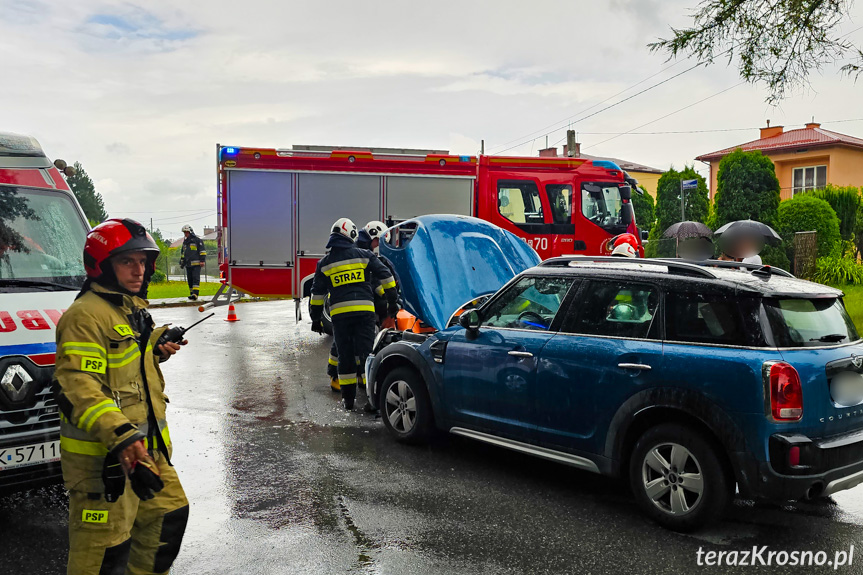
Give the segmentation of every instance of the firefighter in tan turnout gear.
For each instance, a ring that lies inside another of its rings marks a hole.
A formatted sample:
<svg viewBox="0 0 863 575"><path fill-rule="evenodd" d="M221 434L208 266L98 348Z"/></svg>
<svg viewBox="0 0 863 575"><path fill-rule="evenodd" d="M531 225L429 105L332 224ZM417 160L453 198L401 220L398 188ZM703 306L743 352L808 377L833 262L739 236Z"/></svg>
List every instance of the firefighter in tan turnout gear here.
<svg viewBox="0 0 863 575"><path fill-rule="evenodd" d="M189 504L171 462L171 441L166 420L166 399L159 363L177 352L181 345L169 342L158 346L157 340L167 328L155 328L144 299L159 249L142 225L128 219L111 219L89 232L84 249L84 262L88 277L77 299L62 316L57 329L56 371L53 388L61 413L61 462L65 486L70 491L68 575L139 574L167 573L179 551L188 518Z"/></svg>
<svg viewBox="0 0 863 575"><path fill-rule="evenodd" d="M311 292L310 311L313 331L322 332L322 318L324 301L328 293L330 297L330 312L338 358L338 380L345 408L349 410L353 408L358 381L363 384L365 359L372 350L376 324L374 294L386 295L389 315L395 315L398 309L396 283L391 273L373 252L355 246L358 235L357 226L348 218L341 218L332 225L330 237L326 247L330 250L318 263Z"/></svg>

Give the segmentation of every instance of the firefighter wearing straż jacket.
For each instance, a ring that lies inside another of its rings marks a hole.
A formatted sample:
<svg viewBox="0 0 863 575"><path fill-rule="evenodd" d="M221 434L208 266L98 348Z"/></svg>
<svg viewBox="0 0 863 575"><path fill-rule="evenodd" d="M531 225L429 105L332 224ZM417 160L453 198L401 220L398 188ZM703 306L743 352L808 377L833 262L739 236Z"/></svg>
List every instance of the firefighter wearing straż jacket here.
<svg viewBox="0 0 863 575"><path fill-rule="evenodd" d="M355 244L358 234L356 226L348 218L341 218L333 224L327 248L331 251L318 262L311 292L310 311L313 331L321 332L324 301L328 293L330 297L330 315L332 319L335 343L338 350L338 377L345 408L349 410L353 408L358 380L364 383L364 360L372 350L376 322L374 294L386 295L388 302L388 312L393 316L397 311L395 281L389 271L372 252L358 248Z"/></svg>
<svg viewBox="0 0 863 575"><path fill-rule="evenodd" d="M387 228L383 222L377 221L369 221L363 229L359 230L356 242L357 247L371 251L377 256L379 260L387 266L396 283L396 291L400 294L400 283L398 275L389 259L379 254L379 243L383 238ZM395 320L388 312L389 305L385 296L375 293L375 310L377 317L377 324L381 329L395 327ZM331 388L335 391L339 391L338 374L338 350L334 339L332 344L328 361L327 373L331 381Z"/></svg>
<svg viewBox="0 0 863 575"><path fill-rule="evenodd" d="M188 518L189 505L171 461L171 441L166 420L166 398L159 364L180 349L179 343L156 344L166 327L155 329L144 299L159 249L142 225L128 219L110 219L91 230L84 246L84 262L88 277L79 295L58 322L55 379L52 386L61 414L61 463L65 485L69 492L69 538L68 575L167 573L178 554Z"/></svg>
<svg viewBox="0 0 863 575"><path fill-rule="evenodd" d="M203 241L199 237L195 235L192 227L188 225L184 225L182 229L185 237L181 250L180 262L180 266L185 269L190 292L188 299L195 300L198 298L199 292L201 269L204 265L206 257L206 253Z"/></svg>

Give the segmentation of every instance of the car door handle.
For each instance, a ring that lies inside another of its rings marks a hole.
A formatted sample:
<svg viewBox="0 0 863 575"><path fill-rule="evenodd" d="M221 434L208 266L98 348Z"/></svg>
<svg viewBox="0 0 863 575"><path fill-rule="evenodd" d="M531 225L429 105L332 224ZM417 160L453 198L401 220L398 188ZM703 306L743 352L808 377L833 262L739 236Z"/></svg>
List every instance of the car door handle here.
<svg viewBox="0 0 863 575"><path fill-rule="evenodd" d="M533 354L529 352L519 351L512 350L514 351L508 351L508 355L512 356L525 358L529 358L533 357Z"/></svg>
<svg viewBox="0 0 863 575"><path fill-rule="evenodd" d="M648 371L653 368L649 365L645 364L631 363L618 363L618 367L622 369L635 369Z"/></svg>

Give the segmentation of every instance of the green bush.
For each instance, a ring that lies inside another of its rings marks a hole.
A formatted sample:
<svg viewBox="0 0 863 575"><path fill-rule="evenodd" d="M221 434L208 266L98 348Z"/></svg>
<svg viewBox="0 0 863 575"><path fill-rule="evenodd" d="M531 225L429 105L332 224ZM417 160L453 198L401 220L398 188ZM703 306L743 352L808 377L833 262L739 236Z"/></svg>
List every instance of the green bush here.
<svg viewBox="0 0 863 575"><path fill-rule="evenodd" d="M654 198L645 190L643 186L639 186L643 192L643 195L633 191L632 198L632 202L634 210L637 227L641 230L650 231L654 225L655 221L654 206Z"/></svg>
<svg viewBox="0 0 863 575"><path fill-rule="evenodd" d="M793 198L780 203L778 211L778 232L783 239L787 250L789 259L793 257L793 239L796 232L817 231L818 257L828 257L840 241L839 220L829 203L810 194L798 194Z"/></svg>
<svg viewBox="0 0 863 575"><path fill-rule="evenodd" d="M717 189L714 199L714 218L711 223L717 228L731 221L750 219L774 226L777 209L780 203L780 185L776 176L773 162L759 151L745 152L740 149L736 150L722 158L719 164L717 178Z"/></svg>
<svg viewBox="0 0 863 575"><path fill-rule="evenodd" d="M159 283L164 282L166 281L166 277L165 273L157 269L154 272L151 279L151 283Z"/></svg>
<svg viewBox="0 0 863 575"><path fill-rule="evenodd" d="M765 246L764 250L760 254L763 264L781 268L787 271L792 271L790 261L785 249L781 246Z"/></svg>
<svg viewBox="0 0 863 575"><path fill-rule="evenodd" d="M829 256L817 258L817 270L813 280L821 284L840 285L849 284L858 285L863 284L863 265L858 264L855 258Z"/></svg>
<svg viewBox="0 0 863 575"><path fill-rule="evenodd" d="M807 192L812 195L828 202L833 209L839 219L840 231L843 240L850 241L854 235L857 224L857 216L861 203L860 190L855 187L839 187L828 184L824 189Z"/></svg>

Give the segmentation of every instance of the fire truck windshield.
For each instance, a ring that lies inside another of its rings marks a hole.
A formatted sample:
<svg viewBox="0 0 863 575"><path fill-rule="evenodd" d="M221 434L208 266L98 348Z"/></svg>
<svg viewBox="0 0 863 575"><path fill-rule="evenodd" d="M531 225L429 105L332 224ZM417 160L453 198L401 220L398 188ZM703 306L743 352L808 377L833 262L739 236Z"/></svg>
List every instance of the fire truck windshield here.
<svg viewBox="0 0 863 575"><path fill-rule="evenodd" d="M79 289L83 282L85 274L82 258L82 251L88 230L70 197L61 192L0 185L0 282L0 291L14 290L15 282L40 281L65 286L71 289Z"/></svg>
<svg viewBox="0 0 863 575"><path fill-rule="evenodd" d="M623 204L618 183L583 183L581 209L585 218L613 234L621 233L627 225L622 209Z"/></svg>

